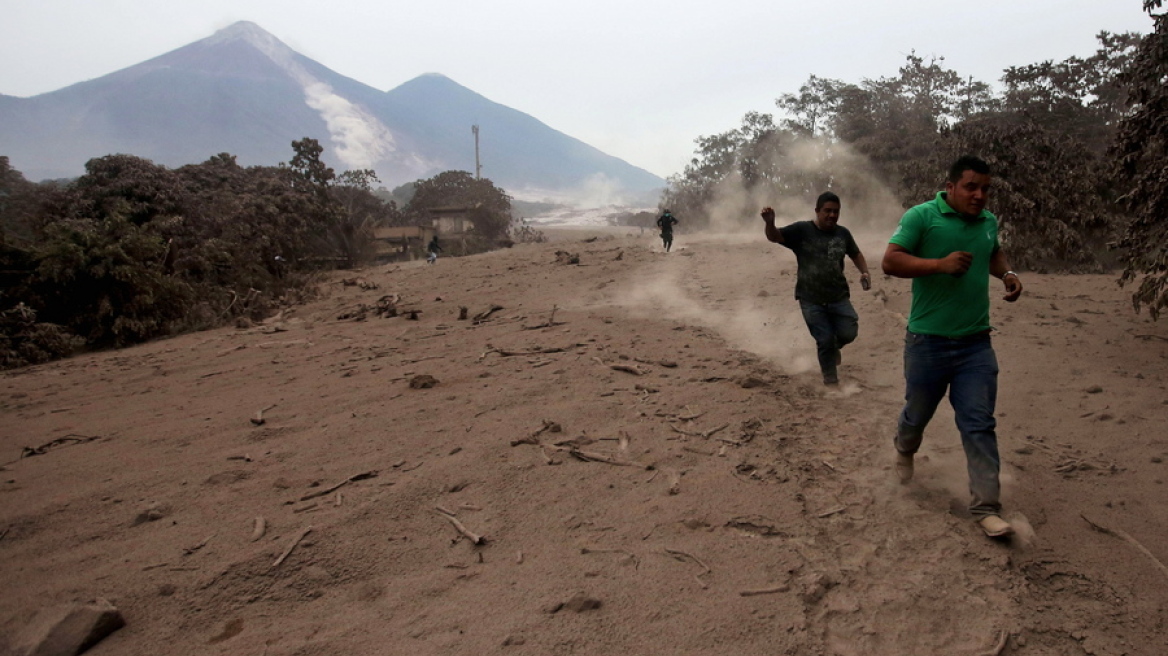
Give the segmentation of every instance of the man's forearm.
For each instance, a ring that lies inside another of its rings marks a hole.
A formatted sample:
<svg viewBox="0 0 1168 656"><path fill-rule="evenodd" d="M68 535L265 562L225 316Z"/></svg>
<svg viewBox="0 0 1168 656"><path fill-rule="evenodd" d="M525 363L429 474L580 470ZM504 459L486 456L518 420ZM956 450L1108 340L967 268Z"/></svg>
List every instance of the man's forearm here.
<svg viewBox="0 0 1168 656"><path fill-rule="evenodd" d="M768 221L765 225L765 234L769 241L777 243L783 243L782 233L780 231L775 225L773 221Z"/></svg>
<svg viewBox="0 0 1168 656"><path fill-rule="evenodd" d="M869 273L868 265L864 256L861 252L856 255L852 260L859 271L864 275L868 275Z"/></svg>
<svg viewBox="0 0 1168 656"><path fill-rule="evenodd" d="M884 256L882 263L882 271L888 275L901 278L913 278L936 274L940 272L939 266L940 260L921 258L901 250L895 251L889 250Z"/></svg>
<svg viewBox="0 0 1168 656"><path fill-rule="evenodd" d="M997 278L1003 278L1005 274L1011 270L1008 260L1002 250L998 249L992 254L989 265L990 274Z"/></svg>

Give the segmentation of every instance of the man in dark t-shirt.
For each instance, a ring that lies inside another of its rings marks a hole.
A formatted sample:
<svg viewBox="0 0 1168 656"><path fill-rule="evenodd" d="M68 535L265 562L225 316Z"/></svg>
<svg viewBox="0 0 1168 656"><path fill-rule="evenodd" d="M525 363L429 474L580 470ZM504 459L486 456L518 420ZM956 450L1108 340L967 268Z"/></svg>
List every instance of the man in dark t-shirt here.
<svg viewBox="0 0 1168 656"><path fill-rule="evenodd" d="M870 276L865 258L848 230L838 224L841 205L839 197L831 192L823 192L816 201L816 220L796 222L782 228L775 227L775 211L769 207L763 209L761 215L765 223L765 233L769 241L780 244L792 250L797 258L797 280L795 294L809 330L817 345L818 358L825 385L839 385L837 366L841 363L840 349L856 339L858 332L858 316L850 302L850 292L844 272L843 256L848 256L861 273L861 285L864 290L870 289Z"/></svg>

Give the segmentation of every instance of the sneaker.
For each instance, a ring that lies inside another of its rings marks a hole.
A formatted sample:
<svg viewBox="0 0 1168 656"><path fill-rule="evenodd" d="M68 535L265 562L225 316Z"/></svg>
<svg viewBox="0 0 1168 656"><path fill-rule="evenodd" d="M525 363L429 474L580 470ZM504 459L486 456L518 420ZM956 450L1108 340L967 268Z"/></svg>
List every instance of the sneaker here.
<svg viewBox="0 0 1168 656"><path fill-rule="evenodd" d="M914 473L914 458L912 454L905 454L897 452L895 467L901 484L907 484L912 480Z"/></svg>
<svg viewBox="0 0 1168 656"><path fill-rule="evenodd" d="M839 381L838 376L825 376L823 381L825 386L834 387L839 385Z"/></svg>
<svg viewBox="0 0 1168 656"><path fill-rule="evenodd" d="M993 538L1007 537L1014 534L1014 528L1007 522L997 515L988 515L977 521L979 525L987 536Z"/></svg>

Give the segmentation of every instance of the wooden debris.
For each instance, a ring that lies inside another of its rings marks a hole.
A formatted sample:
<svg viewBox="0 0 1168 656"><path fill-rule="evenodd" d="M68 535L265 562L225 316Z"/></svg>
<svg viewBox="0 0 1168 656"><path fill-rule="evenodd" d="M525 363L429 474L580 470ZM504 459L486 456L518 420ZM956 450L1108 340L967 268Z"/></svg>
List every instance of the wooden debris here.
<svg viewBox="0 0 1168 656"><path fill-rule="evenodd" d="M488 350L484 352L480 359L493 352L498 354L503 357L524 356L548 354L565 352L578 345L573 345L569 347L538 347L532 350L520 351L512 351L496 348L488 344Z"/></svg>
<svg viewBox="0 0 1168 656"><path fill-rule="evenodd" d="M554 322L554 316L559 306L554 305L550 313L548 320L542 323L530 326L523 326L523 330L534 330L562 325L566 322Z"/></svg>
<svg viewBox="0 0 1168 656"><path fill-rule="evenodd" d="M542 443L538 437L545 432L562 433L562 426L556 422L544 419L542 427L525 437L510 441L512 447L524 444L538 445Z"/></svg>
<svg viewBox="0 0 1168 656"><path fill-rule="evenodd" d="M648 470L652 469L653 465L646 465L637 462L621 460L612 456L607 455L594 452L583 451L572 447L556 447L560 450L569 452L568 454L582 461L589 461L600 462L617 466L626 466L639 467Z"/></svg>
<svg viewBox="0 0 1168 656"><path fill-rule="evenodd" d="M541 444L540 450L547 465L551 465L552 466L561 464L561 462L553 458Z"/></svg>
<svg viewBox="0 0 1168 656"><path fill-rule="evenodd" d="M636 367L631 365L613 364L608 367L613 370L632 374L638 376L644 375L645 373Z"/></svg>
<svg viewBox="0 0 1168 656"><path fill-rule="evenodd" d="M21 459L44 454L51 449L60 446L79 444L101 439L101 436L87 436L74 434L70 434L60 438L55 439L38 447L22 447Z"/></svg>
<svg viewBox="0 0 1168 656"><path fill-rule="evenodd" d="M1087 518L1084 514L1080 513L1080 517L1090 525L1095 530L1119 539L1131 545L1153 562L1158 570L1166 577L1168 577L1168 568L1159 560L1141 543L1129 534L1121 529L1112 529L1101 525Z"/></svg>
<svg viewBox="0 0 1168 656"><path fill-rule="evenodd" d="M707 439L719 432L727 428L730 425L727 423L708 430L702 433L702 437Z"/></svg>
<svg viewBox="0 0 1168 656"><path fill-rule="evenodd" d="M474 316L472 320L472 324L479 324L486 321L496 312L504 309L503 306L492 304L488 310L479 313Z"/></svg>
<svg viewBox="0 0 1168 656"><path fill-rule="evenodd" d="M189 556L195 553L205 547L214 536L214 533L203 540L199 543L191 547L184 548L183 553L184 556Z"/></svg>
<svg viewBox="0 0 1168 656"><path fill-rule="evenodd" d="M274 408L277 407L275 403L259 410L254 417L250 419L251 423L257 426L260 426L266 423L264 416L265 412Z"/></svg>
<svg viewBox="0 0 1168 656"><path fill-rule="evenodd" d="M297 545L313 530L313 526L308 526L299 533L288 545L278 558L273 563L269 569L273 569L279 566L292 552Z"/></svg>
<svg viewBox="0 0 1168 656"><path fill-rule="evenodd" d="M256 516L253 522L253 530L249 542L255 542L262 538L266 531L266 526L267 526L265 518L261 516Z"/></svg>
<svg viewBox="0 0 1168 656"><path fill-rule="evenodd" d="M299 500L304 501L329 494L334 491L347 484L352 482L374 478L379 474L378 470L372 470L370 471L356 474L330 487L302 496Z"/></svg>
<svg viewBox="0 0 1168 656"><path fill-rule="evenodd" d="M299 508L293 510L293 513L302 513L312 511L316 509L319 504L315 502L307 506Z"/></svg>
<svg viewBox="0 0 1168 656"><path fill-rule="evenodd" d="M680 473L674 469L669 471L670 484L668 488L668 495L677 495L680 491Z"/></svg>
<svg viewBox="0 0 1168 656"><path fill-rule="evenodd" d="M730 425L727 423L705 431L689 431L681 428L676 425L671 423L670 425L671 429L678 433L689 436L700 437L704 439L708 439L715 434L727 428ZM730 441L729 443L740 445L740 443L736 441Z"/></svg>
<svg viewBox="0 0 1168 656"><path fill-rule="evenodd" d="M603 554L610 553L621 554L628 557L634 565L634 569L639 569L640 560L633 552L620 549L597 549L585 547L580 548L580 553L585 555L592 554Z"/></svg>
<svg viewBox="0 0 1168 656"><path fill-rule="evenodd" d="M842 512L846 510L846 507L842 506L816 515L817 518L825 518Z"/></svg>
<svg viewBox="0 0 1168 656"><path fill-rule="evenodd" d="M740 596L753 596L771 594L786 592L790 589L788 585L785 584L776 586L764 588L743 590L739 592Z"/></svg>
<svg viewBox="0 0 1168 656"><path fill-rule="evenodd" d="M470 540L473 545L481 545L486 543L486 538L471 531L464 525L449 511L444 509L437 505L435 508L441 516L445 517L457 529L460 534Z"/></svg>
<svg viewBox="0 0 1168 656"><path fill-rule="evenodd" d="M704 571L694 576L703 589L708 589L708 584L699 577L711 573L712 569L701 560L692 554L683 551L666 548L663 550L668 554L679 560L688 559L702 567Z"/></svg>
<svg viewBox="0 0 1168 656"><path fill-rule="evenodd" d="M233 352L247 348L246 345L237 345L237 346L227 349L218 353L216 357L222 357Z"/></svg>

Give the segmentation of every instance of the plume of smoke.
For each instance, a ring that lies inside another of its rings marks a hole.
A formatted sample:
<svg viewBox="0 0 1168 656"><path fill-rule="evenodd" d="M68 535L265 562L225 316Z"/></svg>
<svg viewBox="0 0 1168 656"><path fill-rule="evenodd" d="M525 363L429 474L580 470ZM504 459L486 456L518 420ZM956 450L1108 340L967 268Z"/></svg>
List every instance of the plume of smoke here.
<svg viewBox="0 0 1168 656"><path fill-rule="evenodd" d="M820 137L795 139L782 148L769 149L759 157L755 169L769 172L773 183L748 184L740 171L736 170L723 178L713 187L711 199L705 207L713 234L759 233L762 229L758 214L762 207L769 206L775 209L779 225L812 218L815 198L823 191L833 191L841 197L842 213L841 222L854 232L869 230L881 232L886 237L891 233L904 210L892 191L883 183L869 160L846 144Z"/></svg>
<svg viewBox="0 0 1168 656"><path fill-rule="evenodd" d="M335 93L331 86L312 75L296 58L295 52L273 36L249 22L240 28L242 36L251 44L279 66L301 86L308 106L318 112L325 122L337 157L349 168L374 168L377 163L391 157L397 150L393 134L381 121L359 106ZM429 163L418 161L403 163L419 172L431 167ZM224 34L222 38L228 38L230 34Z"/></svg>
<svg viewBox="0 0 1168 656"><path fill-rule="evenodd" d="M386 126L363 109L335 93L330 86L317 80L302 80L306 103L320 114L326 123L337 157L350 168L373 168L377 162L387 158L396 151L393 135Z"/></svg>

